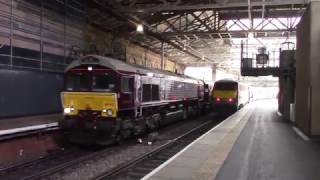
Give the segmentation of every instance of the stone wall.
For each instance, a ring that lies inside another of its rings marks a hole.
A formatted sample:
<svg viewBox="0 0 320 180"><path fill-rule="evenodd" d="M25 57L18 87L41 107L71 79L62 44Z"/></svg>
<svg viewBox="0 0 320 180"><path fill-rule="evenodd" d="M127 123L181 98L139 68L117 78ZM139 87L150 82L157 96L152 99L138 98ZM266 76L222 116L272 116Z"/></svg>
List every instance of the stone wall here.
<svg viewBox="0 0 320 180"><path fill-rule="evenodd" d="M54 1L43 1L43 11L41 14L41 6L35 2L23 0L23 1L14 0L11 7L11 1L7 0L0 0L0 13L4 15L0 17L2 24L0 28L0 47L6 47L8 46L9 51L6 51L2 48L0 50L5 56L0 56L2 58L6 58L11 55L10 46L10 33L12 30L12 44L13 48L22 48L27 51L32 51L33 56L23 60L24 56L13 50L12 55L21 58L13 62L1 61L0 64L5 65L36 69L56 71L62 72L66 65L73 59L84 54L97 54L114 57L114 58L154 68L160 68L160 55L135 44L129 42L125 37L111 33L94 26L83 18L84 15L75 14L70 9L66 9L66 13L53 10L56 9L64 9L64 5ZM165 58L165 70L183 72L183 66L177 65L170 60ZM11 9L13 17L11 19Z"/></svg>
<svg viewBox="0 0 320 180"><path fill-rule="evenodd" d="M85 46L85 51L90 54L92 53L106 56L109 56L132 63L151 68L161 69L161 55L138 45L130 42L127 40L120 37L109 32L105 32L91 26L89 26L84 34ZM174 63L173 61L166 57L165 58L165 70L175 72L183 73L184 69L184 66L179 64Z"/></svg>

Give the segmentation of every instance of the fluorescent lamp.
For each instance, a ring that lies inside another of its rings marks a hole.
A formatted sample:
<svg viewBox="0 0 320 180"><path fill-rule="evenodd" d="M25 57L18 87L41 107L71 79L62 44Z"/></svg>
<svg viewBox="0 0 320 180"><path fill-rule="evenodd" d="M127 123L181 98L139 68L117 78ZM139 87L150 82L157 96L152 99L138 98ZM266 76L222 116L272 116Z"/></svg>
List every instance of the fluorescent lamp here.
<svg viewBox="0 0 320 180"><path fill-rule="evenodd" d="M141 33L145 30L144 29L142 24L138 24L136 30L137 32Z"/></svg>

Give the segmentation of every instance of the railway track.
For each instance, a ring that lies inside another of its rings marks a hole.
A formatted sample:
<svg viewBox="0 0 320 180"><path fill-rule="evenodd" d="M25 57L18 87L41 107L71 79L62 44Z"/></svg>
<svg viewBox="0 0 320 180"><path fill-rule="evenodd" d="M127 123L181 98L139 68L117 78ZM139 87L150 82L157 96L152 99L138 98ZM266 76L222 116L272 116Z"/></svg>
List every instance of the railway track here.
<svg viewBox="0 0 320 180"><path fill-rule="evenodd" d="M104 150L93 149L87 150L75 148L72 148L62 152L39 159L26 163L14 166L4 169L0 171L0 179L8 179L6 180L12 179L31 180L44 178L63 170L66 168L70 167L82 162L109 150L111 149L102 149Z"/></svg>
<svg viewBox="0 0 320 180"><path fill-rule="evenodd" d="M26 163L0 170L0 179L4 179L8 180L13 179L21 179L25 180L34 179L45 179L49 178L53 175L57 176L57 175L72 169L80 164L84 164L89 161L98 157L100 158L104 154L118 154L122 149L137 146L142 146L137 144L135 139L131 139L120 145L103 148L99 147L94 148L77 148L73 147L67 148L63 151ZM163 138L151 151L149 149L147 154L139 153L143 156L132 156L130 160L121 161L114 166L108 169L108 172L104 173L103 169L95 175L100 174L100 175L94 179L109 179L120 175L124 175L123 171L137 167L139 162L153 158L153 161L149 161L150 164L141 167L146 169L142 172L136 171L139 177L144 175L175 154L184 147L215 125L217 121L208 120L206 116L200 123L199 120L185 122L183 123L186 125L183 131L175 129L181 126L179 123L163 129L161 133ZM190 129L194 126L196 121L197 128ZM166 135L169 132L176 132L180 132ZM134 173L127 175L131 177ZM126 159L130 156L125 155ZM95 176L91 176L88 180ZM189 125L191 127L186 129ZM132 179L138 179L137 177Z"/></svg>
<svg viewBox="0 0 320 180"><path fill-rule="evenodd" d="M41 129L26 131L3 130L1 131L0 138L0 152L1 156L0 161L0 173L5 170L18 165L26 164L40 158L41 159L51 154L58 152L62 144L60 131L55 127L45 128Z"/></svg>
<svg viewBox="0 0 320 180"><path fill-rule="evenodd" d="M157 167L173 156L189 144L206 132L218 124L216 121L208 121L180 136L157 148L150 152L132 160L114 168L94 178L96 180L101 180L118 179L120 180L125 179L129 180L140 179Z"/></svg>

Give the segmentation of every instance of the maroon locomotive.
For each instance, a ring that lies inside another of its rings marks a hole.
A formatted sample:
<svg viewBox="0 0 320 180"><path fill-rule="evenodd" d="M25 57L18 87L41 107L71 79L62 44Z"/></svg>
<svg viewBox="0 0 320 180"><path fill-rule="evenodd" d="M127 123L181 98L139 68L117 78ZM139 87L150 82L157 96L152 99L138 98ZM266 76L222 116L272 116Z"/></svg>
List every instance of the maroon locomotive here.
<svg viewBox="0 0 320 180"><path fill-rule="evenodd" d="M164 125L179 119L185 119L189 116L199 113L208 102L205 97L210 94L203 81L170 72L146 68L110 58L94 55L90 55L81 58L71 63L65 70L65 88L61 95L64 114L63 120L59 123L61 128L71 142L80 143L109 144L120 139L154 130Z"/></svg>

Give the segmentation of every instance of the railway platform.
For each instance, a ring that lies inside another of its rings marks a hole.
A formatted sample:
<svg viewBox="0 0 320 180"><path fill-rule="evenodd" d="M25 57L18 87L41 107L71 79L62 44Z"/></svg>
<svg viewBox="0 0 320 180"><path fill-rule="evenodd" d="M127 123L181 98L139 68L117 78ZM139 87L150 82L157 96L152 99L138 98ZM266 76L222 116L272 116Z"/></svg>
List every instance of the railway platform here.
<svg viewBox="0 0 320 180"><path fill-rule="evenodd" d="M57 113L55 114L48 114L42 115L30 116L14 118L6 118L0 119L0 137L19 133L23 133L33 131L41 130L51 128L57 128L58 122L58 120L62 118L62 117L61 113Z"/></svg>
<svg viewBox="0 0 320 180"><path fill-rule="evenodd" d="M252 103L228 118L222 123L209 131L157 168L145 176L143 180L194 179L238 180L257 179L288 179L292 180L305 179L318 179L320 175L318 163L320 162L320 143L307 138L293 127L291 123L282 120L277 113L277 104L275 100L265 100Z"/></svg>

